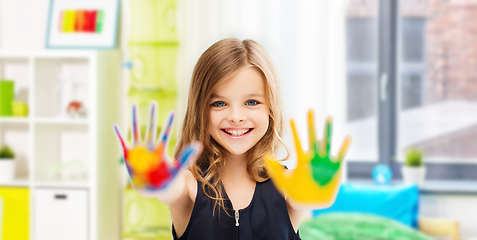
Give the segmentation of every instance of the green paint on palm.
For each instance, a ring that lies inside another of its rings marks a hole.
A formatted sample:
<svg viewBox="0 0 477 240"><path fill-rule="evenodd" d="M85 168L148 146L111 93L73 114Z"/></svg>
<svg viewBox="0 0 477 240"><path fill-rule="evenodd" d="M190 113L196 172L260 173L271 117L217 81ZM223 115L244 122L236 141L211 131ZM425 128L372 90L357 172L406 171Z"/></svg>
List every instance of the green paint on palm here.
<svg viewBox="0 0 477 240"><path fill-rule="evenodd" d="M327 119L323 141L321 145L314 138L312 141L312 158L311 163L312 171L312 175L315 181L319 183L322 187L331 181L338 171L340 167L341 163L341 159L336 160L338 161L333 161L330 155L330 146L332 130L332 126L331 119ZM309 129L310 132L315 130L313 129Z"/></svg>
<svg viewBox="0 0 477 240"><path fill-rule="evenodd" d="M318 154L316 152L311 161L312 171L312 175L315 181L319 183L322 187L323 186L329 183L333 178L338 171L340 167L341 162L339 161L335 162L331 161L330 157L329 155L321 156Z"/></svg>

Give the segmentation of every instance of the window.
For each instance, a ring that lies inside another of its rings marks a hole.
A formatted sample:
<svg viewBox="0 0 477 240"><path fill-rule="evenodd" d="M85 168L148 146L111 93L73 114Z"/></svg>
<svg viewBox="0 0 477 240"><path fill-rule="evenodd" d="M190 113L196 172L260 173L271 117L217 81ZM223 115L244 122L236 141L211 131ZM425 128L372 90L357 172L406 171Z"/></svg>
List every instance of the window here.
<svg viewBox="0 0 477 240"><path fill-rule="evenodd" d="M377 137L377 112L378 102L376 101L377 97L378 50L377 46L378 42L378 26L376 6L377 6L377 0L365 2L352 2L360 7L349 7L347 11L346 28L347 75L346 84L346 121L345 131L353 137L353 142L347 156L350 161L362 160L360 161L374 162L378 160Z"/></svg>
<svg viewBox="0 0 477 240"><path fill-rule="evenodd" d="M347 23L346 30L349 41L347 41L347 64L348 68L347 75L347 92L348 96L347 103L347 121L354 121L376 116L376 96L375 85L377 74L376 23L376 19L368 17L355 17L353 18L348 18L346 22Z"/></svg>
<svg viewBox="0 0 477 240"><path fill-rule="evenodd" d="M395 177L400 178L400 166L407 151L414 147L422 149L428 171L427 178L438 180L477 180L477 100L477 29L475 23L477 12L477 1L457 1L439 0L435 1L413 0L349 0L347 10L347 112L347 127L353 138L353 149L347 157L350 161L349 172L350 178L369 178L374 167L378 162L390 165Z"/></svg>
<svg viewBox="0 0 477 240"><path fill-rule="evenodd" d="M405 110L419 107L424 104L424 98L425 92L424 85L425 71L426 73L425 64L425 58L424 54L426 46L425 45L425 18L421 17L402 17L400 23L401 42L400 69L400 80L399 89L402 94L400 101L400 109Z"/></svg>

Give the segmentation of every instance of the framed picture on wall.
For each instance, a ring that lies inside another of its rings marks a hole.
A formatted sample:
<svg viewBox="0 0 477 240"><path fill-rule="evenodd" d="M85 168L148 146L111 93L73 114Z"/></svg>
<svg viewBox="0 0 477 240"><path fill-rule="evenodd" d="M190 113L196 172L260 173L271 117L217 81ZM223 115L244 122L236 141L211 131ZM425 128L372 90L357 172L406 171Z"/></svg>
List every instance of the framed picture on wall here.
<svg viewBox="0 0 477 240"><path fill-rule="evenodd" d="M116 49L120 0L50 0L50 5L48 25L46 37L46 48L94 49Z"/></svg>

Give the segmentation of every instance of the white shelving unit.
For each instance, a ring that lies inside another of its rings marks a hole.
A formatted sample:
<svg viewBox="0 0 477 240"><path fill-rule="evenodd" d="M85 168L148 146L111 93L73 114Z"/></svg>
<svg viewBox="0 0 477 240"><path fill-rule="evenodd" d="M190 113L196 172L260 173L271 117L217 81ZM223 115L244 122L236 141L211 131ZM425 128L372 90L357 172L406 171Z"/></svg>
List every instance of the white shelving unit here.
<svg viewBox="0 0 477 240"><path fill-rule="evenodd" d="M14 79L16 100L27 102L29 109L29 116L24 118L14 117L0 117L0 145L5 143L12 147L16 154L16 172L14 181L0 183L0 187L24 187L30 189L30 239L39 240L73 239L84 240L104 240L120 238L120 187L118 171L120 152L112 128L112 123L121 123L120 102L121 84L120 77L120 56L118 51L50 50L46 51L0 51L0 79ZM71 118L61 114L69 100L80 100L85 106L87 115L79 118Z"/></svg>

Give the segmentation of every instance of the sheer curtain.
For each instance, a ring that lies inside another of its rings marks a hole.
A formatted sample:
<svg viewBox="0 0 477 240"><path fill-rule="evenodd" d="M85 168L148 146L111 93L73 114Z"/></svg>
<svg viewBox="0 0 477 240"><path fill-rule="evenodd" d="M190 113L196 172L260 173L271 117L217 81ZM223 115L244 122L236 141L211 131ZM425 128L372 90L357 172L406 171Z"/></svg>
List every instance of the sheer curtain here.
<svg viewBox="0 0 477 240"><path fill-rule="evenodd" d="M345 82L345 0L303 0L297 1L277 0L178 0L178 28L181 45L179 55L178 78L181 98L178 106L185 109L188 88L194 65L202 52L215 42L223 38L234 37L241 39L252 39L260 43L268 52L277 70L284 104L284 110L286 122L284 139L293 154L292 141L288 119L292 118L296 120L301 140L306 144L307 136L306 113L309 108L314 108L317 127L321 132L326 115L332 115L334 119L334 141L333 148L336 153L339 144L343 139L343 134L339 131L345 123L345 93L346 89ZM291 161L292 168L295 162Z"/></svg>

